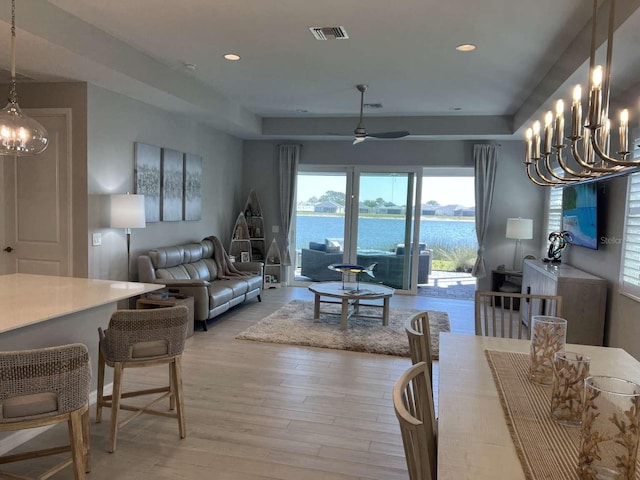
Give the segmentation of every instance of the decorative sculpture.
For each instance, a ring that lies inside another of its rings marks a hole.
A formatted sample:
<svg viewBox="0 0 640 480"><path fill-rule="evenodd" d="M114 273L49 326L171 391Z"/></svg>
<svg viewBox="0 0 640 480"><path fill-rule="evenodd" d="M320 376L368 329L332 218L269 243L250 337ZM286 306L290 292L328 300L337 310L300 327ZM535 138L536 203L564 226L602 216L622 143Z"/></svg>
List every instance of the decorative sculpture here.
<svg viewBox="0 0 640 480"><path fill-rule="evenodd" d="M550 232L548 239L550 243L547 254L547 258L542 261L553 263L560 263L562 251L571 240L571 233L567 231L563 231L559 232Z"/></svg>

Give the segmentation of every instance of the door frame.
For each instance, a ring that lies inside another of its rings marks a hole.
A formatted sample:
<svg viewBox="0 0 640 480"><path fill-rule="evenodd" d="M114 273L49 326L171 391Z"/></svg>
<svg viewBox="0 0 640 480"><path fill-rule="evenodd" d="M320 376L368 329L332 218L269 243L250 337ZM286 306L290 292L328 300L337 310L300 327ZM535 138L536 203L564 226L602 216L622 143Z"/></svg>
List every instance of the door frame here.
<svg viewBox="0 0 640 480"><path fill-rule="evenodd" d="M39 121L44 117L64 117L66 132L67 152L68 158L66 171L60 173L65 175L67 180L67 190L66 195L67 205L65 213L68 219L67 234L68 241L66 246L67 268L67 276L73 276L73 195L73 155L72 132L72 108L26 108L22 111L29 116ZM7 229L5 211L7 200L5 190L3 187L0 196L0 224L2 227L0 234L0 240L3 245L7 245ZM7 161L17 162L19 157L4 156L0 170L0 179L2 182L0 185L4 185L6 175L5 166ZM0 274L7 274L6 263L4 260L0 264Z"/></svg>
<svg viewBox="0 0 640 480"><path fill-rule="evenodd" d="M298 173L345 173L347 182L345 189L345 239L343 260L347 262L355 258L357 250L357 239L358 209L353 207L359 199L359 183L360 175L364 173L392 173L413 174L414 178L415 199L413 209L413 231L411 253L411 268L410 289L397 289L396 293L417 295L418 262L420 227L422 181L423 167L417 166L338 165L304 165L299 166ZM295 281L295 269L291 268L289 272L289 284L295 286L308 286L310 282ZM293 215L292 223L293 240L295 237L297 228L296 221L296 215ZM408 200L412 193L408 191Z"/></svg>

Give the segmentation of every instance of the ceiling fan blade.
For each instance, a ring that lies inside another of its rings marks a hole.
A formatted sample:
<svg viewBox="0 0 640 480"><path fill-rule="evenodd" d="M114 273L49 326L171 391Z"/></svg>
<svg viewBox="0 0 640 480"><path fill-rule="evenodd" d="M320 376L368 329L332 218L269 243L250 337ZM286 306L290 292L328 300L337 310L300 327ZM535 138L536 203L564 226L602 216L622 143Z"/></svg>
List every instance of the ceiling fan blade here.
<svg viewBox="0 0 640 480"><path fill-rule="evenodd" d="M390 132L372 133L366 135L369 137L385 139L393 139L405 137L411 134L407 131L392 131L394 132Z"/></svg>

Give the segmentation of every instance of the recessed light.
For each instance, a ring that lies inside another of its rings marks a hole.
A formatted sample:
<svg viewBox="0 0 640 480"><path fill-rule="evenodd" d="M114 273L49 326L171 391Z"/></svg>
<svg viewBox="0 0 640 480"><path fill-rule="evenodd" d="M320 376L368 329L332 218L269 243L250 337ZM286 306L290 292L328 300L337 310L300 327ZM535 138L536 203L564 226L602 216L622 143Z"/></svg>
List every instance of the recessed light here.
<svg viewBox="0 0 640 480"><path fill-rule="evenodd" d="M195 64L189 63L184 63L183 66L186 70L195 71L197 67Z"/></svg>
<svg viewBox="0 0 640 480"><path fill-rule="evenodd" d="M224 58L231 61L236 61L240 60L240 56L236 54L230 53L224 55Z"/></svg>
<svg viewBox="0 0 640 480"><path fill-rule="evenodd" d="M464 52L467 52L475 50L477 48L476 45L472 44L462 44L458 46L457 45L456 50Z"/></svg>

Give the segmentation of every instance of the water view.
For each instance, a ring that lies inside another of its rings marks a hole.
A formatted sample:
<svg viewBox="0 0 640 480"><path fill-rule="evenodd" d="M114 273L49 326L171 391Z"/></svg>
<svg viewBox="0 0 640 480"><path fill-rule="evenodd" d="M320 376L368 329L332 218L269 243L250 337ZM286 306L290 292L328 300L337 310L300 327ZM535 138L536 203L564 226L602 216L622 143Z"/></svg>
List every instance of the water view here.
<svg viewBox="0 0 640 480"><path fill-rule="evenodd" d="M420 243L426 243L427 248L444 248L457 246L475 248L477 244L475 226L475 222L471 220L446 220L426 219L420 221ZM403 243L405 222L403 218L372 218L364 217L359 219L359 248L368 249L390 251L394 249L398 243ZM296 219L296 249L308 248L310 242L324 242L326 238L344 238L344 218L339 216L311 215L298 215Z"/></svg>

